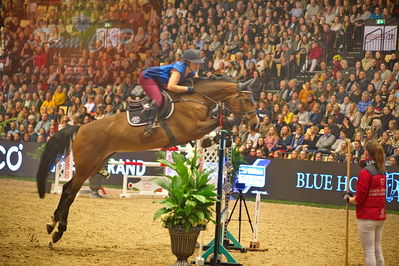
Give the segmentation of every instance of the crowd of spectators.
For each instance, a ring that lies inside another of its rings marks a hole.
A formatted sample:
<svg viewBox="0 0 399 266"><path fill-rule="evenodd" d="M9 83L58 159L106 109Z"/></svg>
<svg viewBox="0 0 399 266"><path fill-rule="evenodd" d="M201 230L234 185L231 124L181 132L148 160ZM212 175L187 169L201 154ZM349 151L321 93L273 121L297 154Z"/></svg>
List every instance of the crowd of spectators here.
<svg viewBox="0 0 399 266"><path fill-rule="evenodd" d="M257 78L253 90L260 128L248 128L231 115L234 144L247 156L285 158L344 162L347 140L351 141L354 163L362 159L364 142L376 138L383 146L389 162L399 164L399 132L398 127L399 107L399 65L397 52L364 52L353 62L342 57L342 51L349 50L362 33L362 27L367 19L393 19L399 17L399 4L391 0L373 1L369 0L301 1L252 0L248 1L224 0L126 1L75 1L69 0L57 5L41 6L32 1L25 5L23 1L6 1L1 12L1 37L0 70L3 74L0 84L0 123L13 118L17 119L6 125L2 138L7 140L44 142L57 131L68 125L84 124L125 110L127 101L143 97L143 91L137 84L137 75L145 68L153 65L166 64L179 60L183 51L189 48L198 48L205 63L200 68L199 75L223 74L240 81ZM307 78L296 78L305 73Z"/></svg>

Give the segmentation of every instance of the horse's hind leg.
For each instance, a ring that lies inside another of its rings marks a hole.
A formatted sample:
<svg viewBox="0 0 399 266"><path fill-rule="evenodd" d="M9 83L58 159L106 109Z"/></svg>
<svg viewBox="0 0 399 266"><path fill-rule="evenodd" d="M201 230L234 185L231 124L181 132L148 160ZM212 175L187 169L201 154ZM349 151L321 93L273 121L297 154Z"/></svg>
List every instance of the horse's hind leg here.
<svg viewBox="0 0 399 266"><path fill-rule="evenodd" d="M63 193L61 197L59 205L54 214L54 220L58 219L59 223L58 227L58 231L53 233L52 238L53 243L58 242L61 238L63 234L67 229L67 221L70 207L83 184L86 178L75 173L75 174L71 181L64 185L63 189Z"/></svg>
<svg viewBox="0 0 399 266"><path fill-rule="evenodd" d="M48 233L48 234L52 233L56 225L59 221L61 217L61 211L63 208L64 203L67 196L67 192L69 185L70 187L71 180L69 181L63 185L62 194L60 198L59 203L52 217L52 221L46 225L46 229Z"/></svg>

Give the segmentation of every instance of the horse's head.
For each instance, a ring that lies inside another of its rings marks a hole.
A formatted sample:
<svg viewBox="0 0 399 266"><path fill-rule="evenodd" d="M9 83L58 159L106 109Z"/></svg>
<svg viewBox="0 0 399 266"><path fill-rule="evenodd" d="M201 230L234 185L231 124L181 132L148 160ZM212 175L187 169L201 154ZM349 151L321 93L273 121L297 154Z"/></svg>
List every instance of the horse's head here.
<svg viewBox="0 0 399 266"><path fill-rule="evenodd" d="M245 83L237 83L237 92L228 99L227 104L230 110L240 117L243 123L248 124L252 127L256 127L258 125L259 121L254 108L254 100L250 88L253 83L253 79Z"/></svg>
<svg viewBox="0 0 399 266"><path fill-rule="evenodd" d="M207 100L210 100L210 104L216 104L219 102L224 102L229 110L234 113L236 117L242 120L242 122L251 124L249 126L256 126L258 123L258 119L256 113L254 109L253 104L254 103L251 90L250 90L253 85L255 80L253 79L245 83L237 83L229 79L219 78L215 80L198 79L195 84L198 93L204 97L205 96Z"/></svg>

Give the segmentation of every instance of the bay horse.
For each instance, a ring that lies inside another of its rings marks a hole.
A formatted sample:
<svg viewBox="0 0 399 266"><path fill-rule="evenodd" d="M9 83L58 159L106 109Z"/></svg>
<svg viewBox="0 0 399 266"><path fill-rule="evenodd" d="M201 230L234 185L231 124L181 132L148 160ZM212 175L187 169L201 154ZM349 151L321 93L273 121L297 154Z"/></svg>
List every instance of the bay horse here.
<svg viewBox="0 0 399 266"><path fill-rule="evenodd" d="M191 95L170 93L175 103L175 109L170 118L165 121L170 130L169 135L163 127L154 128L150 136L144 136L144 126L138 127L133 127L128 124L126 113L120 113L80 126L71 126L63 129L53 135L49 140L42 154L36 178L39 196L44 199L46 181L51 168L59 159L63 155L68 155L72 150L75 168L75 172L71 180L63 185L62 194L51 221L46 227L48 234L52 233L58 222L58 231L54 232L52 236L53 243L59 241L67 228L67 220L70 207L86 179L101 169L111 156L117 152L130 152L165 147L170 145L170 133L172 132L175 138L176 144L183 144L200 138L218 127L220 119L211 117L211 110L217 105L222 103L232 112L251 125L259 123L255 112L251 92L247 89L252 85L252 80L242 83L237 83L230 80L208 80L201 79L192 81L197 93Z"/></svg>

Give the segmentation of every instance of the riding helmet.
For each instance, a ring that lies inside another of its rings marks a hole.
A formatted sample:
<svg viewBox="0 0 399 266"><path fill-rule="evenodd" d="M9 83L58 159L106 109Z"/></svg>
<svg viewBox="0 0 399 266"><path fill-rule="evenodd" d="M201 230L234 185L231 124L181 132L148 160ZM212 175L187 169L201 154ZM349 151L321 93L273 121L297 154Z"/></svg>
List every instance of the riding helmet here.
<svg viewBox="0 0 399 266"><path fill-rule="evenodd" d="M191 49L187 49L189 50L184 51L182 58L185 61L195 63L204 63L204 62L201 58L199 52L199 50Z"/></svg>

